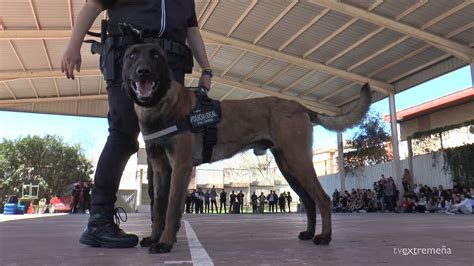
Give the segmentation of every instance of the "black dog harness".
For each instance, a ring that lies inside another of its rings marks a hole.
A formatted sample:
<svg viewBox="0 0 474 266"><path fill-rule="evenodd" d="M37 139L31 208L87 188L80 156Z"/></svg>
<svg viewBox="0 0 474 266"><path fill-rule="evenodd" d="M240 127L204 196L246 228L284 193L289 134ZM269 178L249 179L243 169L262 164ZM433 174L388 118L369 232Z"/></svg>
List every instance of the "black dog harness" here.
<svg viewBox="0 0 474 266"><path fill-rule="evenodd" d="M148 132L143 132L143 138L147 146L157 144L171 137L187 131L190 131L194 133L198 133L203 132L203 140L202 159L203 163L207 163L211 160L213 149L217 142L217 125L221 119L221 110L220 101L214 100L208 97L205 91L200 89L195 90L196 98L196 104L189 115L182 119L173 122L162 128Z"/></svg>

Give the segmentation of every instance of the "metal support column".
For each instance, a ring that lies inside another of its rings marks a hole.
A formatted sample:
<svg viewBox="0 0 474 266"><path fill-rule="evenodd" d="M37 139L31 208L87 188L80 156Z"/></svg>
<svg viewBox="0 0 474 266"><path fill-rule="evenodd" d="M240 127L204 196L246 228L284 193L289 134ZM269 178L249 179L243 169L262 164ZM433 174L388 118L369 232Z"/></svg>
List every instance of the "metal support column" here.
<svg viewBox="0 0 474 266"><path fill-rule="evenodd" d="M401 168L399 152L399 143L398 136L397 121L396 114L395 97L394 93L390 93L389 96L390 113L392 145L393 155L392 168L393 166L393 177L398 190L401 192L400 195L401 197L403 190L401 179Z"/></svg>
<svg viewBox="0 0 474 266"><path fill-rule="evenodd" d="M345 176L346 176L344 168L344 163L343 144L343 136L342 132L337 131L337 137L338 157L338 167L340 182L340 192L346 191L345 190Z"/></svg>

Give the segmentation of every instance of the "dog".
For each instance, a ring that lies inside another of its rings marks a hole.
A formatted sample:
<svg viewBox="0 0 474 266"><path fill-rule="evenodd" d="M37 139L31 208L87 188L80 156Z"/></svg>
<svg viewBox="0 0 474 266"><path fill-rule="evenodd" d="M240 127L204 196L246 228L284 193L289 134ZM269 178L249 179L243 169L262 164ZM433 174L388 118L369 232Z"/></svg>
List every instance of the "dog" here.
<svg viewBox="0 0 474 266"><path fill-rule="evenodd" d="M221 120L217 127L217 144L214 146L210 162L222 160L252 148L257 155L270 149L281 172L291 187L299 196L305 207L307 218L307 229L299 234L299 240L312 240L315 245L326 245L330 243L332 231L331 224L331 208L330 199L317 179L312 160L312 138L313 126L318 124L328 129L340 131L355 125L363 119L369 108L371 97L369 84L365 84L361 89L360 99L354 108L348 113L333 117L317 113L294 101L271 97L242 100L225 100L221 102ZM171 251L179 229L192 168L203 163L203 133L186 131L168 138L156 145L146 145L147 156L149 161L150 177L153 185L152 226L151 236L145 238L140 242L140 246L149 247L150 253L165 253ZM128 48L124 54L122 75L123 87L133 100L141 131L147 133L150 129L166 127L171 121L187 118L196 103L196 94L173 80L164 51L156 44L137 44ZM322 218L322 233L315 236L316 217L316 204L319 206Z"/></svg>

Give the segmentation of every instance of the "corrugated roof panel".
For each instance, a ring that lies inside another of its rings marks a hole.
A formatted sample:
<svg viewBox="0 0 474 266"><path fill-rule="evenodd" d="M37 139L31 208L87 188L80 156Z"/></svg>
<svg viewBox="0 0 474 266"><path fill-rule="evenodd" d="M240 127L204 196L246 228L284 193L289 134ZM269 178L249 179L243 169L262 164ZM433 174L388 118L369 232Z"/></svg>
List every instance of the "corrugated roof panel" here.
<svg viewBox="0 0 474 266"><path fill-rule="evenodd" d="M467 45L470 45L474 40L474 28L471 28L453 37L452 39L458 42L463 43Z"/></svg>
<svg viewBox="0 0 474 266"><path fill-rule="evenodd" d="M57 78L58 88L59 88L60 96L77 96L78 94L77 82L78 81L64 78Z"/></svg>
<svg viewBox="0 0 474 266"><path fill-rule="evenodd" d="M387 81L392 79L407 72L408 70L416 68L433 60L433 59L438 58L446 54L446 53L436 48L432 47L428 49L392 67L387 69L373 77L376 79Z"/></svg>
<svg viewBox="0 0 474 266"><path fill-rule="evenodd" d="M416 27L420 27L430 21L452 8L462 3L462 0L450 0L448 1L429 1L424 5L420 7L405 17L401 19L402 22Z"/></svg>
<svg viewBox="0 0 474 266"><path fill-rule="evenodd" d="M338 101L334 104L339 107L343 102L347 100L360 94L360 86L354 86L349 89L344 91L340 94L338 95L337 99Z"/></svg>
<svg viewBox="0 0 474 266"><path fill-rule="evenodd" d="M14 53L8 41L4 40L0 40L0 71L22 71L22 70L21 66Z"/></svg>
<svg viewBox="0 0 474 266"><path fill-rule="evenodd" d="M40 113L49 113L56 114L71 115L75 115L76 113L77 108L76 101L64 101L62 102L38 103L35 103L34 108L35 112Z"/></svg>
<svg viewBox="0 0 474 266"><path fill-rule="evenodd" d="M324 9L320 7L315 5L300 3L295 6L257 43L265 46L274 48L278 48L301 28L305 25L319 13Z"/></svg>
<svg viewBox="0 0 474 266"><path fill-rule="evenodd" d="M103 77L99 77L100 81L101 80L100 82L102 83L102 87L100 93L101 94L107 94L107 84L105 80L104 81Z"/></svg>
<svg viewBox="0 0 474 266"><path fill-rule="evenodd" d="M384 53L383 56L378 56L372 60L353 69L353 72L360 74L367 75L381 68L422 47L427 44L414 38L410 38L389 50Z"/></svg>
<svg viewBox="0 0 474 266"><path fill-rule="evenodd" d="M330 41L322 46L310 55L308 57L311 59L321 62L325 62L333 57L345 49L352 44L356 42L377 28L378 26L368 22L359 20L348 28L336 36Z"/></svg>
<svg viewBox="0 0 474 266"><path fill-rule="evenodd" d="M32 83L35 87L39 97L53 97L57 96L57 94L54 83L53 84L53 79L49 78L46 78L42 79L31 79Z"/></svg>
<svg viewBox="0 0 474 266"><path fill-rule="evenodd" d="M46 39L45 42L47 51L48 51L51 63L53 67L53 69L61 69L61 62L63 54L67 46L68 40L64 39ZM84 47L89 46L87 45L83 45L82 48L81 53L84 58ZM83 64L81 67L85 68L84 67Z"/></svg>
<svg viewBox="0 0 474 266"><path fill-rule="evenodd" d="M13 99L13 98L11 94L6 87L3 82L0 82L0 99Z"/></svg>
<svg viewBox="0 0 474 266"><path fill-rule="evenodd" d="M330 64L331 65L343 69L347 69L351 66L368 57L399 39L403 37L403 35L399 33L387 29L377 34L367 41L358 46Z"/></svg>
<svg viewBox="0 0 474 266"><path fill-rule="evenodd" d="M336 105L341 102L345 99L343 94L344 94L345 91L340 94L337 94L325 100L325 102L327 102ZM361 85L357 84L353 84L353 85L349 87L346 91L355 91L360 90Z"/></svg>
<svg viewBox="0 0 474 266"><path fill-rule="evenodd" d="M210 64L212 67L215 73L218 75L224 71L241 53L242 51L239 49L228 46L223 46L215 55L211 60Z"/></svg>
<svg viewBox="0 0 474 266"><path fill-rule="evenodd" d="M78 104L77 110L80 115L89 116L97 116L98 113L100 117L103 117L107 115L108 109L108 104L107 100L89 100L85 101L79 101Z"/></svg>
<svg viewBox="0 0 474 266"><path fill-rule="evenodd" d="M215 84L210 91L209 94L210 97L217 100L221 99L228 91L232 89L232 87L219 83L215 83Z"/></svg>
<svg viewBox="0 0 474 266"><path fill-rule="evenodd" d="M331 77L332 76L321 72L314 72L312 75L295 86L292 87L289 91L299 94L306 91L311 88L315 87L318 84Z"/></svg>
<svg viewBox="0 0 474 266"><path fill-rule="evenodd" d="M49 66L43 49L41 40L17 40L13 42L15 47L23 64L27 70L49 69Z"/></svg>
<svg viewBox="0 0 474 266"><path fill-rule="evenodd" d="M8 84L9 86L12 90L17 98L34 98L36 97L32 88L27 80L16 80L12 81L9 81Z"/></svg>
<svg viewBox="0 0 474 266"><path fill-rule="evenodd" d="M205 29L213 31L220 33L225 34L229 31L236 22L243 12L247 9L251 2L248 0L241 0L237 1L220 1L209 18L204 26Z"/></svg>
<svg viewBox="0 0 474 266"><path fill-rule="evenodd" d="M101 79L98 77L82 77L80 78L81 90L81 95L97 95L98 93L99 87L99 83Z"/></svg>
<svg viewBox="0 0 474 266"><path fill-rule="evenodd" d="M264 83L267 81L280 71L282 70L289 65L289 63L282 61L274 59L270 61L257 71L249 80L250 81L256 82L259 84Z"/></svg>
<svg viewBox="0 0 474 266"><path fill-rule="evenodd" d="M4 25L7 30L20 29L36 29L36 27L29 3L29 1L25 0L2 0L0 3L0 17L2 20Z"/></svg>
<svg viewBox="0 0 474 266"><path fill-rule="evenodd" d="M385 1L380 5L375 8L372 12L382 16L394 19L397 16L410 7L416 4L420 0L404 0L402 1Z"/></svg>
<svg viewBox="0 0 474 266"><path fill-rule="evenodd" d="M351 81L344 79L340 78L336 78L318 89L313 91L309 94L308 95L317 99L319 99L332 92L351 83Z"/></svg>
<svg viewBox="0 0 474 266"><path fill-rule="evenodd" d="M472 4L455 13L435 24L427 29L429 31L441 36L445 36L459 28L468 24L474 21L474 5Z"/></svg>
<svg viewBox="0 0 474 266"><path fill-rule="evenodd" d="M342 2L358 7L366 10L376 1L374 0L342 0Z"/></svg>
<svg viewBox="0 0 474 266"><path fill-rule="evenodd" d="M245 99L246 96L248 96L248 91L240 89L235 89L230 95L226 96L225 100L240 100Z"/></svg>
<svg viewBox="0 0 474 266"><path fill-rule="evenodd" d="M311 70L305 67L298 66L294 66L294 67L290 69L284 74L277 78L267 86L272 87L280 90L290 85L307 73L311 71Z"/></svg>
<svg viewBox="0 0 474 266"><path fill-rule="evenodd" d="M311 49L346 23L350 20L350 17L335 11L330 11L323 17L309 28L289 45L285 50L286 52L301 56Z"/></svg>
<svg viewBox="0 0 474 266"><path fill-rule="evenodd" d="M275 1L273 0L262 0L258 2L258 3L247 16L243 22L239 25L231 36L241 39L249 41L253 41L290 3L290 0Z"/></svg>
<svg viewBox="0 0 474 266"><path fill-rule="evenodd" d="M34 0L34 5L38 19L39 24L42 29L70 29L68 1L62 0ZM74 1L72 6L82 3L81 6L84 5L85 1Z"/></svg>
<svg viewBox="0 0 474 266"><path fill-rule="evenodd" d="M256 67L267 58L258 54L251 53L247 53L231 68L227 74L227 76L230 76L239 78L243 78L249 74Z"/></svg>
<svg viewBox="0 0 474 266"><path fill-rule="evenodd" d="M31 112L31 104L29 103L27 104L12 105L10 106L4 107L0 107L0 110L8 111L21 112Z"/></svg>
<svg viewBox="0 0 474 266"><path fill-rule="evenodd" d="M211 0L195 0L195 11L198 18L199 19L200 14L202 14L205 10L206 7L210 1Z"/></svg>

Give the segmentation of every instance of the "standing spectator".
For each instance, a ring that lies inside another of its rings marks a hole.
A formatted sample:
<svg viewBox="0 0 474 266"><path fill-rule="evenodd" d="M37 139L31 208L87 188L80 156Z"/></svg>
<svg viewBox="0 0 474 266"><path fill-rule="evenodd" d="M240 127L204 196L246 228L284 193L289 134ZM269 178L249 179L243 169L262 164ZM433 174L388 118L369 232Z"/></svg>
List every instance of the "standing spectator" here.
<svg viewBox="0 0 474 266"><path fill-rule="evenodd" d="M205 213L209 213L210 209L210 199L211 195L209 189L208 189L204 195L205 203Z"/></svg>
<svg viewBox="0 0 474 266"><path fill-rule="evenodd" d="M222 208L224 205L224 213L228 213L226 211L226 202L227 198L226 197L226 193L224 189L223 188L220 194L220 208L219 213L222 213Z"/></svg>
<svg viewBox="0 0 474 266"><path fill-rule="evenodd" d="M214 184L213 186L210 193L211 203L211 213L215 212L214 211L214 206L216 211L216 214L218 210L216 201L217 197L217 193L215 189L215 188Z"/></svg>
<svg viewBox="0 0 474 266"><path fill-rule="evenodd" d="M279 199L278 194L277 195L275 189L274 192L274 200L275 212L278 212L279 203Z"/></svg>
<svg viewBox="0 0 474 266"><path fill-rule="evenodd" d="M393 187L393 186L390 181L390 179L386 179L388 180L385 180L383 188L384 188L384 199L387 204L387 208L389 212L393 211L392 198L394 194Z"/></svg>
<svg viewBox="0 0 474 266"><path fill-rule="evenodd" d="M275 206L274 207L275 203L275 198L274 194L272 190L270 190L270 194L267 196L268 204L269 204L268 207L268 212L272 212L273 214L274 210Z"/></svg>
<svg viewBox="0 0 474 266"><path fill-rule="evenodd" d="M230 196L230 202L229 209L229 213L233 213L234 211L234 205L236 201L237 196L233 190Z"/></svg>
<svg viewBox="0 0 474 266"><path fill-rule="evenodd" d="M85 213L86 209L88 213L90 210L90 203L91 199L90 195L91 189L88 183L89 182L84 182L83 189L82 188L83 202L83 210Z"/></svg>
<svg viewBox="0 0 474 266"><path fill-rule="evenodd" d="M78 208L82 208L82 201L83 203L82 196L82 181L78 181L78 182L74 184L72 191L73 201L70 207L71 208L70 213L77 213Z"/></svg>
<svg viewBox="0 0 474 266"><path fill-rule="evenodd" d="M279 197L278 203L279 203L280 212L284 212L286 213L285 207L286 203L286 197L285 192L282 192Z"/></svg>
<svg viewBox="0 0 474 266"><path fill-rule="evenodd" d="M244 194L241 189L239 193L237 196L238 204L239 202L240 213L243 213L244 199Z"/></svg>
<svg viewBox="0 0 474 266"><path fill-rule="evenodd" d="M251 196L251 200L252 210L253 213L257 213L257 205L258 195L257 197L255 190Z"/></svg>
<svg viewBox="0 0 474 266"><path fill-rule="evenodd" d="M191 200L190 213L194 213L194 212L196 208L196 197L197 193L196 189L193 189L193 190L190 196L191 198Z"/></svg>
<svg viewBox="0 0 474 266"><path fill-rule="evenodd" d="M384 189L383 191L384 185L384 180L382 179L377 182L374 182L374 190L376 193L377 200L380 208L381 212L384 212L385 210Z"/></svg>
<svg viewBox="0 0 474 266"><path fill-rule="evenodd" d="M292 196L290 194L289 190L287 193L287 198L288 210L291 214L291 210Z"/></svg>
<svg viewBox="0 0 474 266"><path fill-rule="evenodd" d="M192 196L192 193L188 193L186 197L185 204L185 212L187 213L191 213Z"/></svg>
<svg viewBox="0 0 474 266"><path fill-rule="evenodd" d="M411 192L413 181L413 177L409 170L406 168L405 167L404 172L402 179L402 182L404 190L404 194L405 193Z"/></svg>
<svg viewBox="0 0 474 266"><path fill-rule="evenodd" d="M261 195L259 197L259 212L264 213L264 206L266 202L267 197L264 194L264 192L261 192Z"/></svg>

